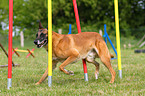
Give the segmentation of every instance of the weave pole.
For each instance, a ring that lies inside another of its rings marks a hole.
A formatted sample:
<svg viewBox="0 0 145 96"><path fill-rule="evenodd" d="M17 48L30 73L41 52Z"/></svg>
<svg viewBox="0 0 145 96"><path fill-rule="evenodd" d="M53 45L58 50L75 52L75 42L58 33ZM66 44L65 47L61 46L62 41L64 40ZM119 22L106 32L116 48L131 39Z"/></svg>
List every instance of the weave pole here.
<svg viewBox="0 0 145 96"><path fill-rule="evenodd" d="M71 34L71 24L69 24L69 33L67 34Z"/></svg>
<svg viewBox="0 0 145 96"><path fill-rule="evenodd" d="M52 5L51 0L48 0L48 86L51 87L52 83Z"/></svg>
<svg viewBox="0 0 145 96"><path fill-rule="evenodd" d="M8 78L7 87L9 90L11 86L12 88L12 39L13 25L13 0L9 0L9 39L8 43L9 41L8 48Z"/></svg>
<svg viewBox="0 0 145 96"><path fill-rule="evenodd" d="M121 62L121 58L120 45L120 38L119 25L119 21L118 17L119 19L118 12L118 0L114 0L115 14L115 20L116 30L116 34L117 46L117 50L118 56L117 54L118 58L118 67L119 73L119 77L122 78L122 71Z"/></svg>
<svg viewBox="0 0 145 96"><path fill-rule="evenodd" d="M76 0L73 0L74 11L76 20L77 27L78 33L81 33L81 28L79 18L77 6ZM88 80L87 68L85 59L83 59L83 63L84 73L84 77L85 81L89 81Z"/></svg>

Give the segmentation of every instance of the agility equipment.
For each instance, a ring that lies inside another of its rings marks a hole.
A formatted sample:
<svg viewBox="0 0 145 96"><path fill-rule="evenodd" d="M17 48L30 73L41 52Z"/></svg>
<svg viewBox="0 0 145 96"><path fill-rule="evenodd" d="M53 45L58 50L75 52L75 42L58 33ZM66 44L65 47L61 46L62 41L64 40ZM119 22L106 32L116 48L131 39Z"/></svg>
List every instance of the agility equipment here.
<svg viewBox="0 0 145 96"><path fill-rule="evenodd" d="M77 6L76 0L73 0L74 11L76 20L77 27L78 33L81 33L81 28L79 18ZM83 61L84 75L85 81L89 81L88 80L87 68L85 58Z"/></svg>
<svg viewBox="0 0 145 96"><path fill-rule="evenodd" d="M133 53L145 53L145 49L139 49L141 50L137 49L133 51L135 52Z"/></svg>
<svg viewBox="0 0 145 96"><path fill-rule="evenodd" d="M107 28L105 23L104 26L104 33L103 37L105 37L105 41L107 45L107 38L112 47L117 57L117 52L110 38L109 37L108 33L107 32ZM111 60L116 59L118 58L111 58Z"/></svg>
<svg viewBox="0 0 145 96"><path fill-rule="evenodd" d="M13 50L16 50L14 51L23 52L29 52L27 50L22 50L17 48ZM34 53L34 49L35 51L34 47L30 52L33 53Z"/></svg>
<svg viewBox="0 0 145 96"><path fill-rule="evenodd" d="M7 57L8 57L8 54L1 43L0 42L0 46L4 52ZM12 63L12 65L13 67L20 66L19 64L14 64L13 60ZM7 65L0 65L0 68L7 67L9 66Z"/></svg>
<svg viewBox="0 0 145 96"><path fill-rule="evenodd" d="M9 44L8 53L8 80L7 87L9 90L11 86L12 88L12 39L13 23L13 0L9 0L9 42L8 46ZM48 34L48 46L49 44L48 49L48 86L51 87L52 81L52 7L51 0L48 0L48 27L49 25ZM114 0L115 13L115 17L116 33L117 45L118 61L119 77L122 78L122 74L121 61L120 44L120 36L119 29L118 10L118 0ZM87 74L87 70L86 65L84 60L83 59L84 65L84 73L86 72ZM77 9L77 7L75 3L76 3L76 0L73 0L73 4L75 4L74 8L75 9L73 10ZM78 30L78 32L81 32L80 25L79 23L77 26ZM79 18L76 18L76 21L79 21ZM78 13L78 11L76 10L76 16ZM88 78L87 75L86 78Z"/></svg>
<svg viewBox="0 0 145 96"><path fill-rule="evenodd" d="M9 41L8 47L9 45L8 50L8 82L7 87L9 90L11 86L12 88L12 39L13 25L13 0L9 0L9 39L8 43Z"/></svg>
<svg viewBox="0 0 145 96"><path fill-rule="evenodd" d="M141 38L141 40L137 43L137 46L139 46L139 48L143 47L145 45L145 41L143 41L145 39L145 35ZM136 50L134 50L134 53L145 53L145 49L136 49ZM143 42L142 41L143 41ZM142 42L142 43L141 42Z"/></svg>
<svg viewBox="0 0 145 96"><path fill-rule="evenodd" d="M34 59L35 56L33 54L35 49L34 48L30 51L29 49L25 50L21 50L17 48L14 49L13 47L13 51L12 54L16 53L19 58L21 56L17 53L20 52L27 52L29 54L25 57L27 58L31 55Z"/></svg>
<svg viewBox="0 0 145 96"><path fill-rule="evenodd" d="M69 24L69 30L68 34L71 34L71 24ZM62 34L62 29L58 29L58 33L61 34Z"/></svg>
<svg viewBox="0 0 145 96"><path fill-rule="evenodd" d="M18 56L19 58L20 56L17 51L13 48L12 56L14 53ZM17 47L16 49L18 49Z"/></svg>
<svg viewBox="0 0 145 96"><path fill-rule="evenodd" d="M71 24L69 24L69 33L67 34L71 34Z"/></svg>
<svg viewBox="0 0 145 96"><path fill-rule="evenodd" d="M118 14L119 16L118 9L118 0L114 0L115 14L115 21L116 29L116 33L117 47L117 51L118 55L117 53L118 63L119 77L122 78L122 71L121 62L121 58L120 45L120 38L119 25L119 18Z"/></svg>
<svg viewBox="0 0 145 96"><path fill-rule="evenodd" d="M137 43L137 46L141 47L145 45L145 41L144 42L142 42L144 40L145 37L145 35L143 36L142 39ZM140 46L139 45L140 44ZM142 42L142 43L141 43ZM141 43L141 44L140 44Z"/></svg>
<svg viewBox="0 0 145 96"><path fill-rule="evenodd" d="M35 56L32 54L35 49L34 48L30 51L31 50L27 49L29 53L26 57L27 58L31 55L34 59Z"/></svg>
<svg viewBox="0 0 145 96"><path fill-rule="evenodd" d="M48 86L51 87L52 81L52 11L51 0L48 0L48 27L49 25L48 29L49 27L48 32L48 42L49 40L48 45ZM120 39L119 26L119 22L118 17L119 19L118 12L118 0L114 0L115 14L115 18L116 32L117 48L118 65L119 73L119 77L122 78L122 74L121 61L120 45ZM78 33L82 31L81 30L79 19L77 7L76 0L73 0L74 11L75 13L76 20ZM85 81L88 81L87 69L86 62L87 61L83 60L83 64L85 77Z"/></svg>
<svg viewBox="0 0 145 96"><path fill-rule="evenodd" d="M51 87L52 83L52 5L51 0L48 0L48 86Z"/></svg>

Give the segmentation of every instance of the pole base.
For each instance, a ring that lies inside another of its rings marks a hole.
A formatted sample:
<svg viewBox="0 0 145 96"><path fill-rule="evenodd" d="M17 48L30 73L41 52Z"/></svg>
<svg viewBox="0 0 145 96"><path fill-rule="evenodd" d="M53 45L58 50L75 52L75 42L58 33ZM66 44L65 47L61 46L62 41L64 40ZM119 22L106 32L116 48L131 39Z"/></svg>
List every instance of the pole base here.
<svg viewBox="0 0 145 96"><path fill-rule="evenodd" d="M8 65L0 65L0 68L8 67ZM16 64L12 67L20 67L20 64Z"/></svg>
<svg viewBox="0 0 145 96"><path fill-rule="evenodd" d="M86 73L84 73L84 77L85 81L88 81L88 74Z"/></svg>
<svg viewBox="0 0 145 96"><path fill-rule="evenodd" d="M119 76L122 80L122 70L119 70Z"/></svg>
<svg viewBox="0 0 145 96"><path fill-rule="evenodd" d="M7 89L11 89L9 88L12 87L12 80L13 79L9 78L8 79L7 85L8 83L7 88Z"/></svg>
<svg viewBox="0 0 145 96"><path fill-rule="evenodd" d="M52 83L52 76L48 76L48 86L51 87Z"/></svg>

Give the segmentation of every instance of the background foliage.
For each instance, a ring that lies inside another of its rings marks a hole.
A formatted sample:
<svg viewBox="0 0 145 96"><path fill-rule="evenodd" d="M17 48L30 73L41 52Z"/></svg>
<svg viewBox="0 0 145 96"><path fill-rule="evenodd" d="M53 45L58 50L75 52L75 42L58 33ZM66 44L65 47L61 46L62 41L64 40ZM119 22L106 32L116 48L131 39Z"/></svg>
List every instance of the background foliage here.
<svg viewBox="0 0 145 96"><path fill-rule="evenodd" d="M47 52L43 48L41 49L36 48L33 42L35 34L38 29L38 20L42 20L41 21L45 28L47 25L47 0L14 0L14 33L18 34L22 31L24 31L25 39L25 43L23 48L20 45L19 37L15 36L13 39L13 48L19 48L24 50L29 49L35 48L34 54L37 58L30 57L26 59L25 56L29 53L19 53L21 57L19 59L14 53L13 60L16 64L20 64L20 67L13 67L13 72L12 86L11 90L7 90L7 68L0 68L0 81L3 83L0 83L0 96L17 95L23 96L28 95L64 95L68 96L73 95L97 95L126 96L130 96L134 95L138 96L145 96L145 82L144 78L145 68L145 57L144 53L138 54L134 53L134 49L138 49L137 42L140 41L135 38L141 38L145 33L145 0L119 0L119 13L121 40L121 53L122 67L123 77L121 80L118 75L117 60L111 60L113 68L116 72L116 78L114 84L110 84L108 83L111 78L109 72L99 59L96 60L100 63L100 70L99 79L95 81L94 74L95 69L93 64L87 64L89 78L89 82L84 82L84 75L81 61L67 67L67 69L74 71L76 75L72 76L66 75L59 71L58 66L53 72L53 84L52 88L48 88L46 79L41 85L37 86L33 85L40 79L46 68L47 64ZM115 37L114 8L114 4L113 0L77 0L79 12L81 23L82 31L97 31L101 28L103 31L103 25L107 23L107 32L115 47L116 46ZM73 8L72 0L53 0L53 30L56 31L60 28L63 29L63 34L68 34L69 24L72 24L73 33L77 33L76 29L75 18ZM0 42L6 50L8 50L8 46L7 42L8 38L8 0L0 0ZM0 55L1 61L0 65L7 65L7 58L2 50L0 48ZM114 52L111 46L108 41L107 45L111 53ZM132 44L132 47L129 47L129 44ZM144 45L143 47L139 49L145 49ZM123 46L126 45L126 48Z"/></svg>
<svg viewBox="0 0 145 96"><path fill-rule="evenodd" d="M114 29L115 29L114 16L114 0L108 0L110 1L102 0L77 0L79 13L81 22L82 30L86 31L91 30L96 30L103 29L103 25L107 23L107 29L113 31L112 34L115 34ZM19 33L21 30L25 31L25 37L30 36L30 38L32 34L36 31L37 31L38 25L38 19L39 21L40 19L44 26L47 26L47 0L40 0L42 1L36 0L14 0L14 29L19 29ZM145 0L119 0L119 15L121 34L122 35L127 37L130 36L138 37L138 34L142 34L141 36L143 35L142 30L144 33L145 29L145 4ZM72 0L52 0L53 2L53 30L56 31L60 28L67 30L70 23L72 25L73 30L76 30L75 20L73 7ZM6 30L2 30L2 23L6 24L5 28L6 27L8 26L8 0L2 0L0 4L0 32L3 33L7 33ZM64 32L65 34L68 32Z"/></svg>

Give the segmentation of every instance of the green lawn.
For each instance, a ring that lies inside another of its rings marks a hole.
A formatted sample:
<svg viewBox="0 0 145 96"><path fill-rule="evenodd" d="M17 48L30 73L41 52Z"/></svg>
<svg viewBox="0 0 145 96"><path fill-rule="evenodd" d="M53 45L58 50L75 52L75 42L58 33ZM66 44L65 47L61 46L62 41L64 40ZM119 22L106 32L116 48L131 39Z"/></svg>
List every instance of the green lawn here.
<svg viewBox="0 0 145 96"><path fill-rule="evenodd" d="M25 56L26 58L27 53L18 53L22 56L20 57L15 56L17 55L13 55L13 60L16 64L20 64L20 67L13 67L13 72L12 70L13 75L12 80L12 87L9 91L7 88L7 68L0 68L0 96L53 96L91 96L102 95L109 96L107 95L114 96L145 96L145 53L136 54L134 53L134 49L123 49L121 50L122 62L122 66L123 78L121 79L119 78L118 73L117 60L112 60L112 64L113 68L116 72L116 78L114 83L110 85L109 81L111 80L111 76L107 68L101 63L99 59L95 59L100 63L100 68L99 79L95 81L95 74L94 76L95 69L94 65L90 64L87 63L89 81L87 82L84 81L84 76L82 62L80 61L74 64L70 65L69 65L65 68L74 71L75 75L74 76L70 76L60 72L58 66L61 64L58 64L57 68L53 72L53 77L52 88L48 87L48 80L45 80L41 85L35 86L35 84L41 77L45 70L47 66L47 53L43 48L39 49L37 49L34 45L30 43L31 44L25 44L25 48L22 48L16 44L14 44L14 48L26 49L28 48L30 49L35 48L35 50L34 54L37 58L30 57L26 59ZM0 56L1 60L0 65L6 65L8 61L7 62L7 58L2 50L0 48Z"/></svg>

